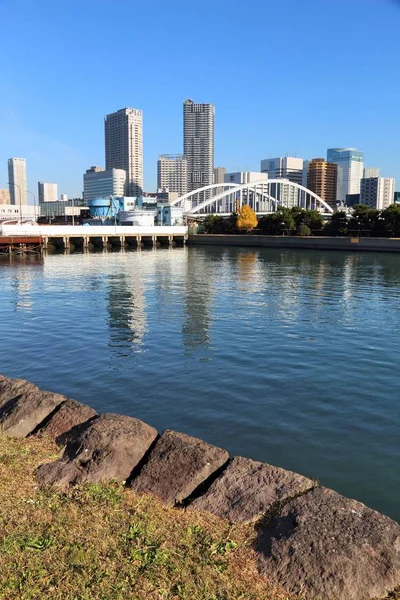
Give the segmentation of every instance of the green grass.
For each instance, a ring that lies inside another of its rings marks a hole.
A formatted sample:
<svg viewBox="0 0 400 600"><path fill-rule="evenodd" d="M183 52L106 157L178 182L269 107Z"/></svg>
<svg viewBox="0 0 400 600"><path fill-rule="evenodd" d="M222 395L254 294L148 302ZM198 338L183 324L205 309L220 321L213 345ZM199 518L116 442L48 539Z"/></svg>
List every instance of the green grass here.
<svg viewBox="0 0 400 600"><path fill-rule="evenodd" d="M288 596L258 575L252 546L254 531L252 527L241 526L231 527L226 522L205 514L167 508L150 496L138 496L116 484L81 486L64 493L51 490L40 490L35 483L34 470L40 463L57 458L57 448L50 440L37 438L25 440L8 439L0 435L0 600L126 600L162 599L203 600L289 600Z"/></svg>

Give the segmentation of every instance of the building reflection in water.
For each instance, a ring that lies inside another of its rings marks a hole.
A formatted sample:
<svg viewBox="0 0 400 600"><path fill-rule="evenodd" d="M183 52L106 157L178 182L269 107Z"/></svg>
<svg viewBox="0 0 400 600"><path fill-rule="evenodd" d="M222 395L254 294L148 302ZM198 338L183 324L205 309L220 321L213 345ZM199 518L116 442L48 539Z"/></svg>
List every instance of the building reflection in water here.
<svg viewBox="0 0 400 600"><path fill-rule="evenodd" d="M182 326L182 337L186 355L193 356L198 350L206 350L210 349L212 342L210 333L214 278L214 273L215 263L211 262L209 257L204 257L204 261L199 260L201 250L194 253L189 252L187 256L183 295L184 310Z"/></svg>
<svg viewBox="0 0 400 600"><path fill-rule="evenodd" d="M110 274L108 280L108 309L109 317L108 321L110 334L110 346L118 348L121 355L125 355L127 350L135 352L141 352L143 344L143 338L146 331L146 326L147 322L146 313L145 285L139 273L137 277L124 273Z"/></svg>
<svg viewBox="0 0 400 600"><path fill-rule="evenodd" d="M37 279L38 270L42 276L43 268L43 258L40 256L29 255L25 256L1 257L0 267L5 268L10 267L15 269L15 274L11 281L11 287L13 295L12 303L15 311L31 311L34 306L32 290L32 285Z"/></svg>

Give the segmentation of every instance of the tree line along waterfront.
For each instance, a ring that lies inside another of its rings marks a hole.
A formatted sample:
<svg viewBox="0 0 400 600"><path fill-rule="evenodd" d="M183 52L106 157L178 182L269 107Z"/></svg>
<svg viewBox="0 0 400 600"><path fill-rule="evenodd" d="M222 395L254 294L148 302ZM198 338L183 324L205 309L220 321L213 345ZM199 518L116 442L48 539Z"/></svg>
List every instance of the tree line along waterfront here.
<svg viewBox="0 0 400 600"><path fill-rule="evenodd" d="M351 214L343 210L333 213L329 221L325 221L322 215L316 210L307 210L297 207L290 208L280 207L276 212L257 218L253 210L247 205L243 205L238 213L233 213L228 217L223 217L219 215L208 215L204 220L198 232L209 234L237 234L243 232L265 235L328 236L387 237L400 237L400 205L394 204L383 210L377 210L365 205L355 205Z"/></svg>

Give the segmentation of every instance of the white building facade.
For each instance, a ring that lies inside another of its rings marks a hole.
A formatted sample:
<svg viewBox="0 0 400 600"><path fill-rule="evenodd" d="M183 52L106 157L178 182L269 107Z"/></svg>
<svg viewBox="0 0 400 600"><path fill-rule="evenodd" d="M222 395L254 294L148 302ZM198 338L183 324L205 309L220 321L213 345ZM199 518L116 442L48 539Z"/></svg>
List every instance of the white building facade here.
<svg viewBox="0 0 400 600"><path fill-rule="evenodd" d="M164 154L159 156L157 164L157 186L159 191L166 191L178 194L178 197L186 193L187 191L188 173L187 160L184 155L180 154L173 155L169 154Z"/></svg>
<svg viewBox="0 0 400 600"><path fill-rule="evenodd" d="M85 204L89 201L95 199L100 198L115 197L113 196L121 197L125 195L126 181L126 174L125 170L119 169L108 169L104 170L99 167L92 167L87 170L83 177L83 187L84 185L83 197Z"/></svg>
<svg viewBox="0 0 400 600"><path fill-rule="evenodd" d="M8 161L8 177L10 197L12 205L27 205L27 183L26 160L23 158L10 158Z"/></svg>
<svg viewBox="0 0 400 600"><path fill-rule="evenodd" d="M234 183L240 185L240 184L251 183L257 181L264 180L268 180L268 173L256 172L238 172L230 173L226 173L224 177L224 183Z"/></svg>
<svg viewBox="0 0 400 600"><path fill-rule="evenodd" d="M53 183L38 182L38 192L39 204L46 202L54 202L58 200L58 188L57 184Z"/></svg>
<svg viewBox="0 0 400 600"><path fill-rule="evenodd" d="M347 194L359 194L361 181L363 176L364 162L364 153L354 148L332 148L327 150L327 161L338 164L337 183L337 191L336 198L337 202L345 202Z"/></svg>
<svg viewBox="0 0 400 600"><path fill-rule="evenodd" d="M304 162L302 158L286 156L284 157L269 158L261 160L261 171L268 174L269 179L284 179L289 182L278 185L276 184L271 184L270 192L271 196L277 200L282 206L290 208L298 205L299 191L288 183L291 182L302 185L303 181L303 170Z"/></svg>
<svg viewBox="0 0 400 600"><path fill-rule="evenodd" d="M380 210L386 209L389 205L394 203L395 182L395 178L377 177L361 178L360 195L360 203L375 209Z"/></svg>
<svg viewBox="0 0 400 600"><path fill-rule="evenodd" d="M187 99L183 105L183 137L184 155L187 161L188 177L187 191L191 191L214 183L214 118L215 110L213 104L196 104L193 100Z"/></svg>
<svg viewBox="0 0 400 600"><path fill-rule="evenodd" d="M143 152L142 111L134 108L125 108L105 116L105 148L106 170L115 169L126 171L126 178L125 195L130 196L141 196L143 191Z"/></svg>

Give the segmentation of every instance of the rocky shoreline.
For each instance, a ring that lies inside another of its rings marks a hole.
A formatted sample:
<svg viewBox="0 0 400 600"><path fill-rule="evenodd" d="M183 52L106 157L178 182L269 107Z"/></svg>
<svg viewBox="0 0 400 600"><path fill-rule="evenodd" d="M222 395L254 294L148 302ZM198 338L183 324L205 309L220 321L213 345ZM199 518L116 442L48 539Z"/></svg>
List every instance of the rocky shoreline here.
<svg viewBox="0 0 400 600"><path fill-rule="evenodd" d="M153 494L168 505L186 509L206 511L235 523L252 523L257 533L256 545L259 571L292 593L301 594L308 600L370 600L385 597L400 584L400 527L396 522L359 502L342 496L334 491L320 486L302 475L243 457L230 457L227 451L185 434L167 430L160 434L151 426L135 418L108 413L99 415L92 408L62 395L41 390L31 382L0 376L0 431L7 436L18 437L46 434L54 438L62 450L59 458L37 468L36 477L40 485L61 488L92 482L114 480L123 483L138 494Z"/></svg>

